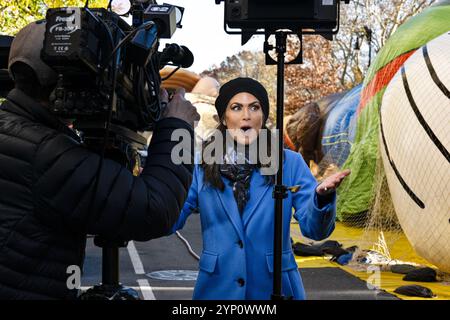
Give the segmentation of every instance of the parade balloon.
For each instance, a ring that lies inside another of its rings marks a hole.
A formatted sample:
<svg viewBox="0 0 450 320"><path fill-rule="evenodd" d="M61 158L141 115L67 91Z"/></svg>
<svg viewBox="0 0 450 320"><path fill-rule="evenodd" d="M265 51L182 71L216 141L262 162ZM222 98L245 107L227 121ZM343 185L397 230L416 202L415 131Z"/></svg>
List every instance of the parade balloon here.
<svg viewBox="0 0 450 320"><path fill-rule="evenodd" d="M415 51L397 72L384 93L380 110L379 144L390 192L397 215L402 228L409 241L418 254L445 272L450 272L450 117L450 32L446 32Z"/></svg>

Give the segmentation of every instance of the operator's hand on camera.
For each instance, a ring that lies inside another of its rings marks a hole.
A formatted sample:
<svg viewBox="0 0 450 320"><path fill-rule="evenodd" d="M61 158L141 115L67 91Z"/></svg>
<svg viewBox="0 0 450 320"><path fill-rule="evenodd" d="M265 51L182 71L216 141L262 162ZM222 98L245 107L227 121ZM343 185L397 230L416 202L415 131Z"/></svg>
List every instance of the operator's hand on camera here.
<svg viewBox="0 0 450 320"><path fill-rule="evenodd" d="M194 127L194 122L200 120L200 116L195 108L192 103L185 99L185 92L184 87L176 90L171 100L169 102L169 95L165 89L161 89L160 95L162 104L167 104L164 110L161 118L167 118L171 117L178 118L185 121Z"/></svg>
<svg viewBox="0 0 450 320"><path fill-rule="evenodd" d="M340 172L338 172L324 179L316 188L316 193L319 195L327 195L333 193L336 189L341 183L341 182L352 172L348 169L345 170Z"/></svg>

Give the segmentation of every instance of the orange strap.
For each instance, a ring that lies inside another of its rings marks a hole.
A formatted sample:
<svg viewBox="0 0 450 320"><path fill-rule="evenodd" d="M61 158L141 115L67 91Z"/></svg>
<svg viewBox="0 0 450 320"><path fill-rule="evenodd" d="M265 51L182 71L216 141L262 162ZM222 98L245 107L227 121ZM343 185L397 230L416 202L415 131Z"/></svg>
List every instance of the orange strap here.
<svg viewBox="0 0 450 320"><path fill-rule="evenodd" d="M287 146L293 151L297 152L297 150L296 150L295 146L289 136L288 136L287 132L284 132L284 141Z"/></svg>
<svg viewBox="0 0 450 320"><path fill-rule="evenodd" d="M361 94L360 103L357 110L357 115L361 114L360 113L371 99L383 88L390 82L398 70L404 63L416 50L412 50L398 57L379 70L374 77L370 82L363 90Z"/></svg>

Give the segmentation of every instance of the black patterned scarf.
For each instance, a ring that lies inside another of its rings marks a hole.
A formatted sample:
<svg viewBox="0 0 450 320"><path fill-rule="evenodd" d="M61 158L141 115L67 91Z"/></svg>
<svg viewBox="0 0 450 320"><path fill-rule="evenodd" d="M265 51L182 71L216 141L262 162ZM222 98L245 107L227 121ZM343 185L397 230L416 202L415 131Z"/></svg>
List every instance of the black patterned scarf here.
<svg viewBox="0 0 450 320"><path fill-rule="evenodd" d="M240 214L242 215L245 207L250 197L250 183L251 177L253 170L258 166L255 164L251 164L246 161L247 163L243 164L229 163L221 164L219 168L221 175L230 180L230 185L232 188L234 197L236 201Z"/></svg>

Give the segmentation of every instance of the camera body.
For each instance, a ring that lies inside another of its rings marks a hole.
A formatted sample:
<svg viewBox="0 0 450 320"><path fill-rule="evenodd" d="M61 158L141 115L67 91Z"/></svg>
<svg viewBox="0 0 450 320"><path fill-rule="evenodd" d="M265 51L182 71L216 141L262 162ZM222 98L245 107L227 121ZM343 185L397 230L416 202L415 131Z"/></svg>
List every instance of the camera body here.
<svg viewBox="0 0 450 320"><path fill-rule="evenodd" d="M133 131L150 130L160 113L158 95L161 80L159 76L159 56L157 51L159 44L158 24L148 22L148 27L138 29L131 27L119 15L105 9L76 8L64 8L48 9L46 16L46 30L41 58L58 73L58 83L50 98L50 111L61 117L75 119L77 123L97 121L100 123L110 117L112 123L123 126ZM166 29L172 30L176 25L175 21L173 26L167 26Z"/></svg>
<svg viewBox="0 0 450 320"><path fill-rule="evenodd" d="M50 112L64 118L82 120L86 118L102 118L109 109L108 105L112 87L112 64L106 61L108 55L121 38L118 23L118 16L103 9L67 8L48 9L46 16L46 29L43 48L41 52L41 58L58 73L58 83L50 98ZM127 113L123 98L119 99L113 116L122 122L121 113ZM100 23L100 19L104 21L108 29ZM101 71L103 65L106 70ZM111 39L107 38L109 33Z"/></svg>
<svg viewBox="0 0 450 320"><path fill-rule="evenodd" d="M41 57L57 74L57 83L49 98L49 110L60 118L67 119L82 136L86 146L97 152L105 148L117 150L146 149L147 141L139 132L152 131L163 110L159 100L159 92L162 80L158 71L166 65L188 68L193 63L194 57L188 48L172 43L159 51L159 39L170 38L181 24L184 8L167 4L158 5L155 0L130 0L127 11L116 10L120 15L114 12L114 1L110 2L108 9L83 7L68 7L48 9L46 13L46 29ZM10 49L14 37L0 35L0 97L5 97L15 85L7 69ZM129 15L133 18L131 25L121 17Z"/></svg>

